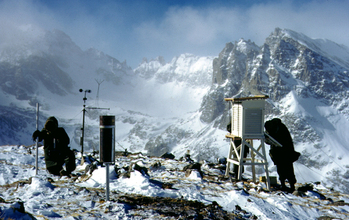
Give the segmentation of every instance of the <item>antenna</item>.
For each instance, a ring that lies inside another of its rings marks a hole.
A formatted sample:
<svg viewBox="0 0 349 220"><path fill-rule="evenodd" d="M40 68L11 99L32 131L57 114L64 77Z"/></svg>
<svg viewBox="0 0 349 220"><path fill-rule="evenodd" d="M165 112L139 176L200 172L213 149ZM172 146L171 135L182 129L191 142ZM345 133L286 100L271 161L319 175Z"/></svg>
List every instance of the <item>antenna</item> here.
<svg viewBox="0 0 349 220"><path fill-rule="evenodd" d="M114 68L114 59L112 57L112 64L111 69L112 73L114 73L115 75Z"/></svg>
<svg viewBox="0 0 349 220"><path fill-rule="evenodd" d="M96 105L99 106L98 101L99 103L99 92L100 84L104 82L104 80L99 80L95 79L96 83L97 81L98 86L96 98Z"/></svg>

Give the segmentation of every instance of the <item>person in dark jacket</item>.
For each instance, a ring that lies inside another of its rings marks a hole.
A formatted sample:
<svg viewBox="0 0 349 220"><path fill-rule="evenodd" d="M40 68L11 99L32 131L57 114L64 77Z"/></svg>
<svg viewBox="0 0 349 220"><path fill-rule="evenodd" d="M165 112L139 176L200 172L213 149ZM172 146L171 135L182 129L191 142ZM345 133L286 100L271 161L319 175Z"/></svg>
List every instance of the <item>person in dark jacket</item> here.
<svg viewBox="0 0 349 220"><path fill-rule="evenodd" d="M43 129L41 131L37 130L33 133L33 138L34 142L38 137L39 142L44 141L44 146L45 160L46 168L48 172L55 175L66 176L70 176L71 172L75 170L76 166L75 161L75 155L73 151L69 147L70 139L63 127L58 127L58 122L56 118L52 116L48 118ZM62 169L65 163L66 170Z"/></svg>
<svg viewBox="0 0 349 220"><path fill-rule="evenodd" d="M265 123L265 129L268 134L283 146L281 147L276 145L266 137L266 143L271 145L269 153L273 161L277 168L277 172L279 176L279 179L281 183L282 190L294 192L295 188L296 178L294 173L293 162L297 160L300 154L297 152L295 152L292 138L289 131L285 125L281 121L279 118L275 118L270 120ZM285 182L287 179L290 185L290 189L286 188Z"/></svg>

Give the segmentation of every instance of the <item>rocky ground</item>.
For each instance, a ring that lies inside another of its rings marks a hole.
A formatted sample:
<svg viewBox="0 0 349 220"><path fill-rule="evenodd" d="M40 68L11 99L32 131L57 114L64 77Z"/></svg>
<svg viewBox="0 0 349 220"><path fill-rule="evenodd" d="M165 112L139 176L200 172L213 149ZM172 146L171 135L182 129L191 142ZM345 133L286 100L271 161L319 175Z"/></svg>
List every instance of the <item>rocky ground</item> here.
<svg viewBox="0 0 349 220"><path fill-rule="evenodd" d="M316 219L332 219L339 218L344 219L349 217L349 196L324 187L320 183L297 184L295 192L291 193L280 191L279 186L275 184L269 192L266 188L264 183L253 183L248 177L243 181L236 181L232 176L224 177L225 164L189 161L188 158L174 159L145 156L139 153L135 154L119 152L117 156L111 178L111 188L109 201L106 201L105 186L96 183L103 177L96 178L97 174L103 170L103 166L91 155L85 157L85 164L79 166L72 177L57 177L46 174L43 166L40 170L39 176L21 175L25 177L15 181L0 185L0 219L8 219L21 217L23 219L49 219L53 218L76 219L216 219L277 219L284 212L301 212ZM13 176L21 174L20 169L34 170L31 164L19 164L15 161L7 160L0 157L0 163L2 165L3 177L11 168ZM293 219L297 219L297 215L292 213ZM133 186L132 181L140 181ZM28 149L27 155L32 155ZM283 210L286 206L290 210ZM268 205L274 203L272 207Z"/></svg>

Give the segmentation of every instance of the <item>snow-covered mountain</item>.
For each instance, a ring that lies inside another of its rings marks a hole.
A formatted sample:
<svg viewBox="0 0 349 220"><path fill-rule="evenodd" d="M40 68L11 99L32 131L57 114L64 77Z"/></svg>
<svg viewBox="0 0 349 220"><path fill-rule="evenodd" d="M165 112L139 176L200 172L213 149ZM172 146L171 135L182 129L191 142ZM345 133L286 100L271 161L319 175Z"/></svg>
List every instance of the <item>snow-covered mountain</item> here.
<svg viewBox="0 0 349 220"><path fill-rule="evenodd" d="M115 115L117 147L158 156L166 152L171 152L180 158L189 149L194 159L215 160L220 157L227 156L229 144L224 136L229 118L228 103L224 102L224 97L237 97L262 94L269 95L266 108L267 112L266 119L279 116L289 128L294 139L296 150L303 154L295 164L296 175L299 182L322 180L345 192L349 191L348 172L348 137L345 132L349 128L348 88L349 48L324 39L312 39L300 33L277 28L266 40L262 47L243 39L236 42L229 42L217 57L199 57L189 54L183 54L166 63L162 57L150 60L145 59L134 71L127 64L94 49L83 51L62 31L32 30L30 38L23 38L20 42L0 43L0 128L0 144L32 144L30 137L35 128L35 103L40 102L40 129L48 116L53 115L57 116L61 125L66 128L72 140L71 147L78 149L81 133L83 93L79 93L80 87L84 90L91 89L93 93L87 93L87 107L111 108L110 110L88 109L85 131L85 149L91 150L98 148L99 135L98 116L102 114ZM276 174L275 167L270 163L271 174ZM28 27L20 27L19 32L28 32Z"/></svg>
<svg viewBox="0 0 349 220"><path fill-rule="evenodd" d="M299 180L312 176L325 180L326 179L346 191L348 190L347 169L348 165L348 137L345 132L349 129L348 119L349 85L348 64L349 48L327 40L314 40L290 30L282 30L277 28L266 40L264 45L258 47L252 42L241 39L240 41L233 43L228 43L213 63L213 82L210 90L204 98L201 107L201 121L212 124L212 126L221 129L225 129L228 118L228 105L222 101L224 97L236 97L263 94L269 95L266 108L267 112L266 118L279 117L288 126L294 139L296 149L303 154L297 164L310 172L302 178L301 172L296 170Z"/></svg>
<svg viewBox="0 0 349 220"><path fill-rule="evenodd" d="M141 76L146 79L155 78L159 82L163 84L171 82L184 83L191 87L206 87L211 85L212 71L212 57L198 57L191 54L183 54L178 57L173 58L171 62L166 63L162 57L158 57L148 62L146 58L143 59L143 61L134 71Z"/></svg>
<svg viewBox="0 0 349 220"><path fill-rule="evenodd" d="M1 77L0 81L1 113L1 144L12 144L21 143L27 145L32 143L30 136L35 128L35 104L40 102L40 127L44 124L45 119L51 115L55 115L67 130L72 140L71 147L78 149L81 135L82 109L84 93L79 93L79 89L92 90L92 93L87 93L87 118L85 130L85 138L87 149L92 149L98 146L98 116L102 114L111 114L116 116L117 122L117 138L119 145L130 150L144 151L144 147L150 138L160 133L175 122L179 116L198 109L202 98L209 88L212 75L212 58L200 57L188 54L183 54L166 64L160 57L155 61L143 62L134 72L125 62L121 62L95 49L83 51L64 33L58 30L48 31L29 27L18 27L19 35L23 36L28 30L32 34L27 38L21 38L17 41L4 42L0 43L0 71ZM105 110L91 109L96 107L111 109Z"/></svg>
<svg viewBox="0 0 349 220"><path fill-rule="evenodd" d="M132 88L131 83L132 69L119 61L94 49L83 51L64 33L57 30L52 31L34 30L38 32L35 36L16 43L11 43L2 42L0 56L0 76L1 118L0 125L2 129L0 137L2 143L16 143L31 144L30 135L35 127L35 104L40 102L41 118L40 125L42 126L48 115L55 115L60 118L63 125L68 121L74 124L81 123L75 120L74 116L78 115L82 108L84 94L79 93L79 88L93 90L95 97L98 86L96 81L101 82L105 80L100 89L100 96L109 100L117 99L120 103L127 98ZM91 93L87 97L87 105L91 103ZM28 30L19 29L24 36ZM93 104L97 103L95 98Z"/></svg>
<svg viewBox="0 0 349 220"><path fill-rule="evenodd" d="M224 97L240 97L252 95L266 94L270 97L267 101L266 112L266 120L278 116L288 126L293 136L296 148L302 155L296 165L296 171L299 181L316 180L323 180L338 187L344 191L348 190L349 183L346 177L348 173L346 169L349 165L345 158L348 157L348 139L344 132L348 130L348 93L349 83L348 66L349 48L324 39L313 39L290 30L282 30L277 28L266 40L264 45L258 46L252 42L242 39L234 43L227 43L226 46L212 64L213 72L210 89L203 98L199 111L189 115L186 119L179 120L176 124L168 128L161 134L151 139L146 145L146 149L151 149L155 152L171 151L177 155L183 155L188 148L198 160L203 159L214 159L227 154L228 146L224 137L225 131L229 118L229 104L224 102ZM271 166L271 170L275 172L275 167Z"/></svg>

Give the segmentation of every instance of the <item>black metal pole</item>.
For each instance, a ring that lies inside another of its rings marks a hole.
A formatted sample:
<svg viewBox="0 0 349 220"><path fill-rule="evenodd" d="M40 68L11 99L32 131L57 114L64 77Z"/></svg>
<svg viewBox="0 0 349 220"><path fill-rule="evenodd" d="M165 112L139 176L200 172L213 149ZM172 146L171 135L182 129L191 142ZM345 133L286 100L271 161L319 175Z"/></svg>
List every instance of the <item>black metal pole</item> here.
<svg viewBox="0 0 349 220"><path fill-rule="evenodd" d="M83 159L84 145L84 133L85 117L86 108L85 110L85 103L83 106L83 121L81 131L82 129L81 144L80 142L81 146L81 155Z"/></svg>
<svg viewBox="0 0 349 220"><path fill-rule="evenodd" d="M38 142L39 137L37 137L36 140L36 155L35 159L36 163L35 162L36 166L35 164L36 176L38 173L38 152L39 154L38 149ZM40 129L39 128L39 103L36 103L36 130Z"/></svg>
<svg viewBox="0 0 349 220"><path fill-rule="evenodd" d="M86 93L91 93L91 90L86 90L80 89L79 92L84 92L84 96L83 101L84 101L83 108L83 121L81 131L82 129L82 134L80 142L81 148L81 164L85 163L84 162L83 151L84 153L84 134L85 118L86 106L86 102L87 98L86 97Z"/></svg>

